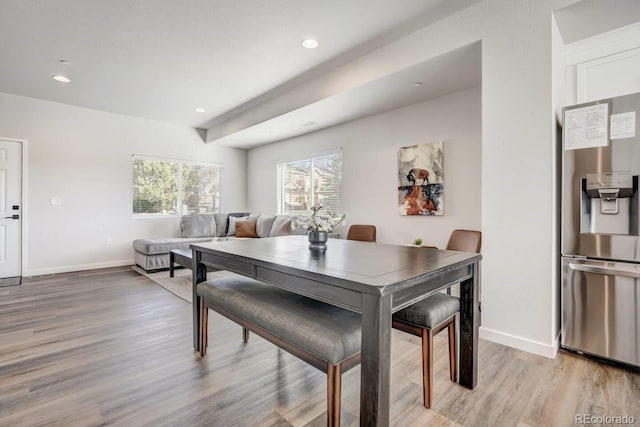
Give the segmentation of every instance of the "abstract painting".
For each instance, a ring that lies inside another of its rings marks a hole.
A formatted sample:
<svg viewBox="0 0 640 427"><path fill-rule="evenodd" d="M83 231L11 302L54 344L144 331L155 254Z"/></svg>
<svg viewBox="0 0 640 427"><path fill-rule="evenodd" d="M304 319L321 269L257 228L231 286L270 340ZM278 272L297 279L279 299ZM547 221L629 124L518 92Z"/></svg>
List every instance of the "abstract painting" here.
<svg viewBox="0 0 640 427"><path fill-rule="evenodd" d="M424 216L443 215L444 210L443 153L443 141L427 143L400 148L398 154L398 207L400 215L420 215Z"/></svg>

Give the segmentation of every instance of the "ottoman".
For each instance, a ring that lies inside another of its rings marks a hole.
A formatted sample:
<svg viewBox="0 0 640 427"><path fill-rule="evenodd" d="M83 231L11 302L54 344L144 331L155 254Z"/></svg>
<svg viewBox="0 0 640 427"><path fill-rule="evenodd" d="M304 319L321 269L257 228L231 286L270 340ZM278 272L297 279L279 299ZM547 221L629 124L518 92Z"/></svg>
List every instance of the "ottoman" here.
<svg viewBox="0 0 640 427"><path fill-rule="evenodd" d="M200 238L168 238L146 239L136 239L133 243L135 264L148 272L156 270L169 269L169 254L172 249L189 249L192 243L210 242L214 239L211 237L202 237Z"/></svg>

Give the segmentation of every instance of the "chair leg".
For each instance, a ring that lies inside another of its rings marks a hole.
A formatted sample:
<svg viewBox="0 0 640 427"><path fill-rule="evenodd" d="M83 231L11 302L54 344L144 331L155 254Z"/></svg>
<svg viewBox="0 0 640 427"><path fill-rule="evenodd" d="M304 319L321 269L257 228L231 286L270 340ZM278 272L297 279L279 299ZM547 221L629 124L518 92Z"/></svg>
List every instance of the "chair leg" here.
<svg viewBox="0 0 640 427"><path fill-rule="evenodd" d="M452 382L457 382L457 357L456 334L456 322L455 320L448 325L449 351L450 378Z"/></svg>
<svg viewBox="0 0 640 427"><path fill-rule="evenodd" d="M341 382L342 364L334 365L329 364L327 367L327 427L340 427L341 402Z"/></svg>
<svg viewBox="0 0 640 427"><path fill-rule="evenodd" d="M199 354L202 358L206 355L208 332L208 308L205 304L203 299L201 299L200 304L200 311L201 315L200 316L200 349Z"/></svg>
<svg viewBox="0 0 640 427"><path fill-rule="evenodd" d="M423 388L424 406L427 408L431 408L433 384L433 335L431 329L424 328L422 331L422 353L423 375Z"/></svg>
<svg viewBox="0 0 640 427"><path fill-rule="evenodd" d="M243 342L248 342L249 338L249 331L248 329L243 327Z"/></svg>

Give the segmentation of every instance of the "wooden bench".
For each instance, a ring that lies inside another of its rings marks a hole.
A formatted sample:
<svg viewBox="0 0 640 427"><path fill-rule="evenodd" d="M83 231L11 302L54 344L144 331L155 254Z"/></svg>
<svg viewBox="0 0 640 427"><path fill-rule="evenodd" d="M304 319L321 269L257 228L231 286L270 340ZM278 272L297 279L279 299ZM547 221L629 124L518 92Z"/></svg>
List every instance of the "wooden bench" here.
<svg viewBox="0 0 640 427"><path fill-rule="evenodd" d="M327 374L327 425L333 427L340 426L341 374L360 363L361 333L361 315L349 311L280 289L276 287L247 277L238 276L207 281L197 285L197 294L200 298L201 314L199 321L200 331L200 355L204 357L206 353L208 313L209 308L237 323L244 328L243 339L248 340L248 329Z"/></svg>

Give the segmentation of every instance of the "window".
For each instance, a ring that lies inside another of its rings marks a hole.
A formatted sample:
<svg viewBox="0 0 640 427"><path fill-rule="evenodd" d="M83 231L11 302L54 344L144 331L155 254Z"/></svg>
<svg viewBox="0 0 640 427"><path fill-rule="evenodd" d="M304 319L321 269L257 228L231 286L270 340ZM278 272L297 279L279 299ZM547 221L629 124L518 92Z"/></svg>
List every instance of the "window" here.
<svg viewBox="0 0 640 427"><path fill-rule="evenodd" d="M278 214L288 214L292 215L309 214L311 206L322 205L329 211L336 214L343 214L342 199L342 150L331 152L308 159L278 164Z"/></svg>
<svg viewBox="0 0 640 427"><path fill-rule="evenodd" d="M133 216L144 217L175 215L191 213L214 213L219 211L220 203L220 185L221 165L184 161L180 160L146 157L133 155Z"/></svg>

